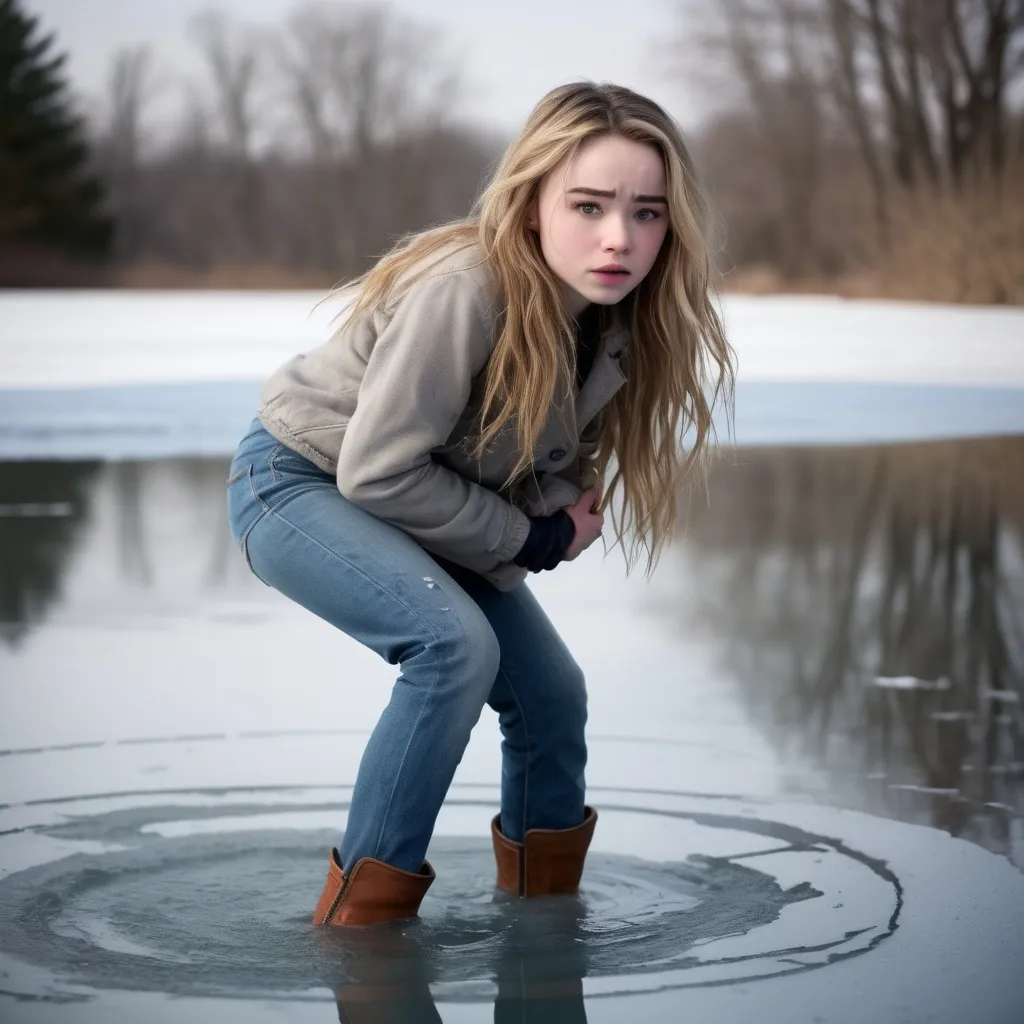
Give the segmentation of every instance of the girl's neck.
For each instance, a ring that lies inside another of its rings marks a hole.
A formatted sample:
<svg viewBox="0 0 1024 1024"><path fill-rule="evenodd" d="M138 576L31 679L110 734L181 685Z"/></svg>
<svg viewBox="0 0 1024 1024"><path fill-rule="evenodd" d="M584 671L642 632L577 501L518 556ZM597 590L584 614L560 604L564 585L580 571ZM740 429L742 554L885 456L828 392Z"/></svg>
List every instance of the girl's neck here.
<svg viewBox="0 0 1024 1024"><path fill-rule="evenodd" d="M560 293L564 307L571 317L578 319L582 313L591 304L591 302L563 282L559 282L559 287Z"/></svg>

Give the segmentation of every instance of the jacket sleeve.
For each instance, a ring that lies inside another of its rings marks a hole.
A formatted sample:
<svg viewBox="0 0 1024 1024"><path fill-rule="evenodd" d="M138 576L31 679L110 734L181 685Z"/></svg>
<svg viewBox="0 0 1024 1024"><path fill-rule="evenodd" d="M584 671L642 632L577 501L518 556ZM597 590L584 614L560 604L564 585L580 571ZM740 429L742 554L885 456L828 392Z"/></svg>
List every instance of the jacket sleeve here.
<svg viewBox="0 0 1024 1024"><path fill-rule="evenodd" d="M590 460L577 455L568 466L561 470L544 473L537 478L534 487L526 486L526 499L527 511L534 515L551 515L567 505L575 504L588 487L597 486L597 475Z"/></svg>
<svg viewBox="0 0 1024 1024"><path fill-rule="evenodd" d="M521 548L529 532L529 518L502 496L433 461L431 450L445 444L468 402L474 377L483 370L490 354L492 321L485 292L467 273L440 274L415 283L400 299L372 348L360 386L356 407L343 438L337 469L338 490L350 501L407 532L425 547L457 563L482 572L512 560Z"/></svg>

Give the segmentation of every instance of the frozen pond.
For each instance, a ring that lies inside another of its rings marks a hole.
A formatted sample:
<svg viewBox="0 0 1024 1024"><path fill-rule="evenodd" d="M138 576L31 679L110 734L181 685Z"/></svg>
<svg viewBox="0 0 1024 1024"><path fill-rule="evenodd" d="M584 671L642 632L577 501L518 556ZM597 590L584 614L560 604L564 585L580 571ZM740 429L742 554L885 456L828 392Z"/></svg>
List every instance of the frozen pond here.
<svg viewBox="0 0 1024 1024"><path fill-rule="evenodd" d="M66 393L19 390L19 408L0 398L0 428L38 415L35 437L0 432L0 548L4 629L0 655L0 1020L14 1022L157 1020L417 1022L806 1021L1018 1022L1024 1015L1024 559L1023 381L989 367L1002 389L975 366L970 388L933 380L910 416L887 381L833 382L849 403L804 403L815 381L760 381L736 419L762 434L715 469L708 506L695 500L686 534L649 582L623 576L620 555L595 552L531 583L587 673L590 701L588 794L601 815L579 898L521 902L496 892L487 823L497 807L500 757L496 716L486 708L446 801L429 854L438 876L415 922L330 935L308 925L330 846L338 840L363 744L387 698L394 670L248 576L223 523L227 453L217 432L182 415L184 392L167 386L168 406L148 401L125 379L127 403L94 403L99 425L84 448L83 411L96 396L65 380ZM162 422L178 440L166 448L143 424Z"/></svg>

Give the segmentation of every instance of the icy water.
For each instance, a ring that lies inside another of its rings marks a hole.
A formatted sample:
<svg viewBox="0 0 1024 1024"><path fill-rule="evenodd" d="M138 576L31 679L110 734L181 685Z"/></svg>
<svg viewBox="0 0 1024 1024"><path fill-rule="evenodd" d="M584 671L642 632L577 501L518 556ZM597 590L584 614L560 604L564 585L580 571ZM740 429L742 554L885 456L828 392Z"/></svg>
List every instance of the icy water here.
<svg viewBox="0 0 1024 1024"><path fill-rule="evenodd" d="M579 897L521 902L496 891L487 824L497 808L500 759L496 718L485 708L443 811L428 855L438 874L417 920L358 932L314 930L309 923L366 738L386 700L393 670L249 577L223 523L227 454L67 461L11 460L0 464L3 641L0 652L0 1021L343 1021L356 1022L865 1021L1015 1022L1024 1018L1024 622L1024 437L835 446L766 444L734 451L714 468L708 501L693 499L684 535L649 582L623 574L620 554L597 552L531 583L587 672L590 698L588 797L601 814Z"/></svg>

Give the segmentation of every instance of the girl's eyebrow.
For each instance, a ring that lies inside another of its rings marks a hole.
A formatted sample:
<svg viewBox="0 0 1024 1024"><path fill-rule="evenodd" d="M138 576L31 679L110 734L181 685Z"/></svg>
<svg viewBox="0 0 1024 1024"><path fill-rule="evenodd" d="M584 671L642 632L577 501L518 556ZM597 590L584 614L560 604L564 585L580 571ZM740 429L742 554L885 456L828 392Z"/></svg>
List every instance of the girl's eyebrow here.
<svg viewBox="0 0 1024 1024"><path fill-rule="evenodd" d="M617 194L615 190L601 190L582 186L573 188L567 190L567 194L577 193L592 196L615 198ZM659 203L667 205L667 200L665 196L649 195L634 195L633 202Z"/></svg>

